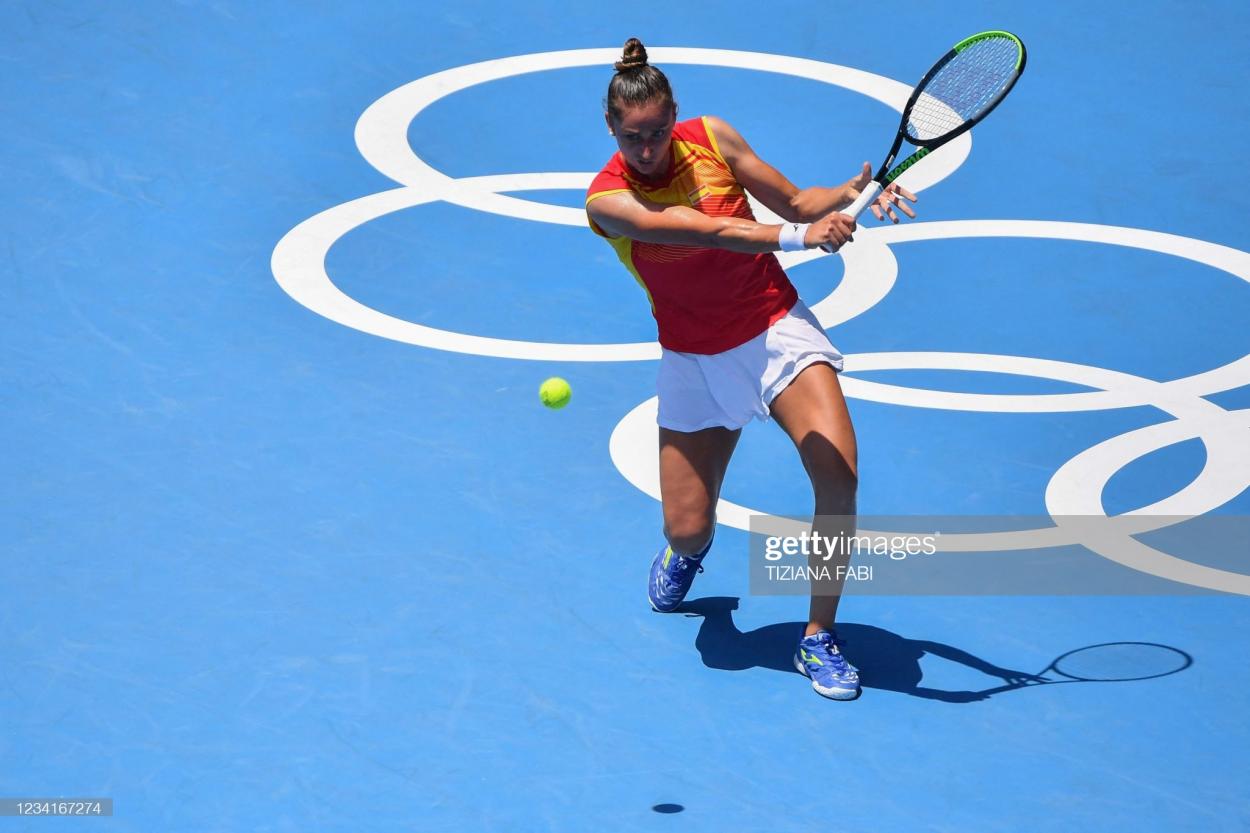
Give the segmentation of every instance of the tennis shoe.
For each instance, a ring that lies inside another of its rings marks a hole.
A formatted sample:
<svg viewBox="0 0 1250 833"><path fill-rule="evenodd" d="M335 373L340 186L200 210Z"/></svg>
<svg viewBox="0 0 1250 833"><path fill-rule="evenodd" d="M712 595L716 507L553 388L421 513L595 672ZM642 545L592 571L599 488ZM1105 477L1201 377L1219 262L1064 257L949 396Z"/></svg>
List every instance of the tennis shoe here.
<svg viewBox="0 0 1250 833"><path fill-rule="evenodd" d="M704 571L701 562L710 547L710 543L701 553L691 556L676 554L669 545L659 551L651 564L647 591L649 603L656 612L671 612L679 606L690 589L696 574Z"/></svg>
<svg viewBox="0 0 1250 833"><path fill-rule="evenodd" d="M858 670L846 660L839 649L843 643L836 635L825 630L821 630L814 634L805 637L800 641L794 657L794 666L798 671L811 679L813 690L825 697L837 700L854 700L861 691Z"/></svg>

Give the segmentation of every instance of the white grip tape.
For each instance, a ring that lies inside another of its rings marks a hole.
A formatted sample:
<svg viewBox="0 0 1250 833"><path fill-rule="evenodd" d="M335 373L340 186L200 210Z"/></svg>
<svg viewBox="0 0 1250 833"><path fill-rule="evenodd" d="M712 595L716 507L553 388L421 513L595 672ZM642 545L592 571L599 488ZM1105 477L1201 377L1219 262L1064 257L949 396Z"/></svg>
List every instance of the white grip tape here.
<svg viewBox="0 0 1250 833"><path fill-rule="evenodd" d="M840 213L848 215L856 219L870 203L874 201L881 191L883 187L873 179L860 195L851 205L844 209L842 209Z"/></svg>

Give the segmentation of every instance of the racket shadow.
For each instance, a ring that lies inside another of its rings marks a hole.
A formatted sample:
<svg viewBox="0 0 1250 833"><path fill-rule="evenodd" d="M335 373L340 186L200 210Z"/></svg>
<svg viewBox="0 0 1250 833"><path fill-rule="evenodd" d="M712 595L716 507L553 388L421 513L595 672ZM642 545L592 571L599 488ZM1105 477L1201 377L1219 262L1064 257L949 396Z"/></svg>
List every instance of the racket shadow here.
<svg viewBox="0 0 1250 833"><path fill-rule="evenodd" d="M859 668L862 686L948 703L965 703L981 701L1016 690L1059 682L1093 682L1097 680L1049 679L1044 675L1004 668L956 647L935 641L907 638L880 627L855 623L841 623L837 633L846 643L844 651L848 659ZM792 664L792 655L805 626L800 622L776 623L743 633L733 622L733 611L738 608L739 599L735 597L707 597L683 603L678 612L703 619L694 643L705 666L720 670L739 671L755 668L765 668L784 673L797 674ZM924 686L920 660L927 654L961 664L987 675L1003 680L1004 684L980 690L947 690ZM1152 679L1185 670L1193 662L1187 653L1165 646L1156 646L1185 658L1175 669L1139 679Z"/></svg>

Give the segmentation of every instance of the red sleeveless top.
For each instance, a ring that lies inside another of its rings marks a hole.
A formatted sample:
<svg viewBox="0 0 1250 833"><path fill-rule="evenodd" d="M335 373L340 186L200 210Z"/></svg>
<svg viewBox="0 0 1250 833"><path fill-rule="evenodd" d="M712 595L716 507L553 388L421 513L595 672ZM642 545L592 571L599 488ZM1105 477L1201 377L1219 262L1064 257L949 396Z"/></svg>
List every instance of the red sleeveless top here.
<svg viewBox="0 0 1250 833"><path fill-rule="evenodd" d="M609 241L621 261L648 294L662 347L681 352L712 354L726 351L759 335L788 312L797 300L797 293L773 253L748 254L710 248L639 242L623 236L613 237L588 218L592 230ZM619 152L612 157L589 187L586 203L610 194L631 191L646 201L668 205L686 205L710 216L729 216L754 219L742 187L737 183L703 117L677 123L673 129L670 168L665 177L653 183L637 179Z"/></svg>

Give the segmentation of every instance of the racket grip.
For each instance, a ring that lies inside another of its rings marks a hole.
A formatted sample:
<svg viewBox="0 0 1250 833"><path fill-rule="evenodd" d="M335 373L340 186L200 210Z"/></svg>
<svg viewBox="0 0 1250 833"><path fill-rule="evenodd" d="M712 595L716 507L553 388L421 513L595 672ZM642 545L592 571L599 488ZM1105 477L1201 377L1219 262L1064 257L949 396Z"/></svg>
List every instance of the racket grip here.
<svg viewBox="0 0 1250 833"><path fill-rule="evenodd" d="M881 191L882 187L877 181L872 180L865 188L858 198L849 206L841 210L840 213L848 215L855 219L859 216L868 205L873 202Z"/></svg>

